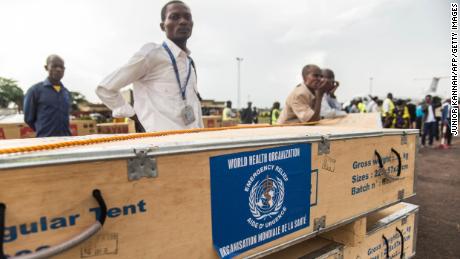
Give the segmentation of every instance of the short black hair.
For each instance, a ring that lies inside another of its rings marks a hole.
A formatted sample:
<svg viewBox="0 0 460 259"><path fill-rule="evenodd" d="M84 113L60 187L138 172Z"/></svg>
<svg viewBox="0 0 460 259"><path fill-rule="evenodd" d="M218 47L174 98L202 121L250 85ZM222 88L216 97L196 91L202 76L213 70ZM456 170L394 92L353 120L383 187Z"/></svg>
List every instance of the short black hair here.
<svg viewBox="0 0 460 259"><path fill-rule="evenodd" d="M302 70L302 77L304 78L315 68L319 68L318 66L313 64L309 64L309 65L304 66Z"/></svg>
<svg viewBox="0 0 460 259"><path fill-rule="evenodd" d="M166 18L166 11L167 7L171 4L181 4L186 5L183 1L177 0L174 0L170 1L163 6L161 10L161 21L164 22Z"/></svg>
<svg viewBox="0 0 460 259"><path fill-rule="evenodd" d="M324 75L328 75L325 77L329 78L331 78L335 79L335 75L333 71L331 69L327 68L323 69L321 71L324 77Z"/></svg>
<svg viewBox="0 0 460 259"><path fill-rule="evenodd" d="M48 66L52 60L56 59L56 58L61 60L64 61L60 56L55 54L52 54L48 56L46 60L46 66Z"/></svg>

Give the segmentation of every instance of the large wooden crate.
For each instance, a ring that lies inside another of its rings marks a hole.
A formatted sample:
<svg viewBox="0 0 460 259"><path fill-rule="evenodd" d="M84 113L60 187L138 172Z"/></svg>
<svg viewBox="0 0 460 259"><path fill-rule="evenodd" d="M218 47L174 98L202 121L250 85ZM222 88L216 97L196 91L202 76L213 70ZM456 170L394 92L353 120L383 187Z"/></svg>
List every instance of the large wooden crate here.
<svg viewBox="0 0 460 259"><path fill-rule="evenodd" d="M218 115L213 115L209 116L202 116L203 124L205 128L213 128L222 127L222 116Z"/></svg>
<svg viewBox="0 0 460 259"><path fill-rule="evenodd" d="M57 244L78 234L94 223L100 210L91 195L93 189L100 189L108 208L108 217L101 231L90 239L55 258L86 258L94 256L98 258L216 258L221 256L252 257L262 256L288 247L326 231L348 223L359 217L414 195L414 165L417 131L359 129L355 128L336 128L324 126L291 126L254 129L243 129L196 133L150 138L144 138L94 145L78 146L46 151L0 156L0 202L7 204L6 219L5 252L11 255L25 253ZM73 137L1 141L2 148L68 141ZM230 232L221 231L221 227L235 229L237 233L255 233L227 245L216 245L217 239L229 236ZM267 215L263 208L269 208L274 215L255 222L254 218ZM382 174L375 151L379 153L385 169L389 175ZM400 164L402 176L396 180L388 180L389 176L395 177ZM232 187L236 178L247 184ZM227 162L237 168L234 172L225 166ZM94 135L75 139L92 139ZM286 169L284 175L276 166Z"/></svg>
<svg viewBox="0 0 460 259"><path fill-rule="evenodd" d="M344 245L321 237L315 237L310 239L289 247L285 249L271 254L262 258L266 259L344 259Z"/></svg>
<svg viewBox="0 0 460 259"><path fill-rule="evenodd" d="M127 122L107 123L98 123L97 126L97 133L100 134L117 134L130 133L134 133L136 132L135 127L135 123L132 119Z"/></svg>
<svg viewBox="0 0 460 259"><path fill-rule="evenodd" d="M328 119L326 119L319 121L319 125L330 125L336 127L349 127L356 128L356 127L372 129L379 129L383 128L382 124L381 113L349 113L344 116Z"/></svg>
<svg viewBox="0 0 460 259"><path fill-rule="evenodd" d="M36 135L32 128L30 128L27 124L22 122L23 123L0 123L0 139L11 139L34 138ZM93 134L97 134L96 127L96 122L93 120L70 120L70 128L72 136L81 136Z"/></svg>
<svg viewBox="0 0 460 259"><path fill-rule="evenodd" d="M72 136L83 136L87 135L96 134L97 132L96 121L92 120L71 120L70 123L70 127Z"/></svg>
<svg viewBox="0 0 460 259"><path fill-rule="evenodd" d="M347 225L332 231L323 234L322 237L344 244L344 258L368 258L372 259L383 258L410 258L415 256L416 250L417 224L418 206L403 202L398 204L376 212Z"/></svg>
<svg viewBox="0 0 460 259"><path fill-rule="evenodd" d="M415 255L417 227L418 206L406 203L399 203L399 204L380 210L337 229L325 233L318 237L307 240L295 245L274 253L264 258L269 259L284 258L282 259L315 258L330 258L345 259L368 258L372 259L385 258L388 250L390 258L401 258L401 251L403 254L402 258L410 258Z"/></svg>
<svg viewBox="0 0 460 259"><path fill-rule="evenodd" d="M35 137L35 132L29 127L24 123L1 123L0 126L0 139L10 139L27 138L31 138Z"/></svg>

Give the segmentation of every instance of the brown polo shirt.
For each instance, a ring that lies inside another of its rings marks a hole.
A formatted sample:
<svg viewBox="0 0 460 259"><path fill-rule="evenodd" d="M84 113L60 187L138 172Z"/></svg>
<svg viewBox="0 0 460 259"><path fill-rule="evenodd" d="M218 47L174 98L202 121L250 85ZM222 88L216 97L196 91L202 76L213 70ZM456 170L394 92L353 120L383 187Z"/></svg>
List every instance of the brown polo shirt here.
<svg viewBox="0 0 460 259"><path fill-rule="evenodd" d="M313 93L308 89L304 83L297 86L289 95L286 100L285 107L282 111L278 120L278 124L286 124L293 123L308 122L314 114L314 107L315 97Z"/></svg>

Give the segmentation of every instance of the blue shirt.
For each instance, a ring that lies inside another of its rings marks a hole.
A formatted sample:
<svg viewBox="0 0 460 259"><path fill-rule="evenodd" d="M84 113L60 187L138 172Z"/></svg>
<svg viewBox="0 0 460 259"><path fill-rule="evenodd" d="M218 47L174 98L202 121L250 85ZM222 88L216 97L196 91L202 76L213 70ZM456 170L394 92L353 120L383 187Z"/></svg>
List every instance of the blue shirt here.
<svg viewBox="0 0 460 259"><path fill-rule="evenodd" d="M451 118L451 105L449 103L445 103L442 108L442 121L445 122L449 122Z"/></svg>
<svg viewBox="0 0 460 259"><path fill-rule="evenodd" d="M71 96L69 91L60 83L62 89L58 92L54 89L52 83L47 79L44 81L36 84L29 89L26 94L24 100L24 120L36 133L37 137L64 136L70 136L71 132L69 126L69 114L71 106Z"/></svg>
<svg viewBox="0 0 460 259"><path fill-rule="evenodd" d="M416 108L416 117L419 118L423 118L424 115L423 108L421 105L418 105Z"/></svg>

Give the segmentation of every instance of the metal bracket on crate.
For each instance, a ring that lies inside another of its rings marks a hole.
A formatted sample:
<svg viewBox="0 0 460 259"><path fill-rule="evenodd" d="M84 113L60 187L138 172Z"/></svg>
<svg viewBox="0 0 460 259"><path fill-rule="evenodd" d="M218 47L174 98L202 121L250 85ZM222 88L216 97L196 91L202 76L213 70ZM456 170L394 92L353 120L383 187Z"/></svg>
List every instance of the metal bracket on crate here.
<svg viewBox="0 0 460 259"><path fill-rule="evenodd" d="M404 199L404 193L405 193L404 189L402 189L398 191L398 199L400 200Z"/></svg>
<svg viewBox="0 0 460 259"><path fill-rule="evenodd" d="M326 227L326 217L325 215L318 218L315 218L314 221L313 230L316 231L320 230L321 229Z"/></svg>
<svg viewBox="0 0 460 259"><path fill-rule="evenodd" d="M142 149L133 149L136 156L135 158L128 159L128 181L138 180L143 177L150 178L157 177L158 175L156 159L153 157L148 157L147 155L150 150L151 149L147 148Z"/></svg>
<svg viewBox="0 0 460 259"><path fill-rule="evenodd" d="M401 136L401 145L406 145L408 142L408 138L407 133L408 132L404 131Z"/></svg>
<svg viewBox="0 0 460 259"><path fill-rule="evenodd" d="M402 218L401 223L401 225L405 225L407 223L408 217L409 216L404 216L406 217Z"/></svg>
<svg viewBox="0 0 460 259"><path fill-rule="evenodd" d="M318 144L318 155L329 154L330 152L330 145L329 136L327 135L323 136L321 136L321 140Z"/></svg>

